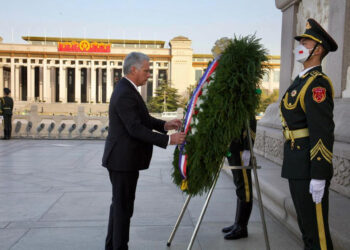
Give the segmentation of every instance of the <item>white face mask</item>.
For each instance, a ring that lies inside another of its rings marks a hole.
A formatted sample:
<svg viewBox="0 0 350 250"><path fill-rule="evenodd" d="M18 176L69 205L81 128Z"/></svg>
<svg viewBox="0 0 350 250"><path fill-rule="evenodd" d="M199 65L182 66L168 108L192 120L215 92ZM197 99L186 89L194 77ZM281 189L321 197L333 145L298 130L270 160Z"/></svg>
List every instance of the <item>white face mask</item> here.
<svg viewBox="0 0 350 250"><path fill-rule="evenodd" d="M294 53L296 61L301 62L299 63L304 63L308 58L310 56L310 52L309 49L308 49L304 46L300 44L295 48Z"/></svg>

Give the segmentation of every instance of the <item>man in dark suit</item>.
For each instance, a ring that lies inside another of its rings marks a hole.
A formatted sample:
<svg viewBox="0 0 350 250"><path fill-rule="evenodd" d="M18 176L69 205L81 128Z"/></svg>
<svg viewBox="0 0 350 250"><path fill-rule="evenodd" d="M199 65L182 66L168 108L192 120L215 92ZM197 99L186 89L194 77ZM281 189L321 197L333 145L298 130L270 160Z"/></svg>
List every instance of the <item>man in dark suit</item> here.
<svg viewBox="0 0 350 250"><path fill-rule="evenodd" d="M102 161L102 165L108 169L110 180L112 184L112 202L110 208L109 222L105 248L107 250L123 250L128 249L129 234L130 222L133 212L136 188L139 175L139 170L148 169L152 155L153 145L165 148L170 144L181 144L185 138L184 132L175 133L169 136L165 134L167 130L176 129L180 128L182 121L175 119L167 122L151 117L142 98L136 87L145 85L150 75L149 64L149 58L144 54L136 52L132 52L125 58L123 69L125 76L117 84L111 96L109 108L109 130L105 145L104 153ZM160 133L154 132L153 130L159 131Z"/></svg>

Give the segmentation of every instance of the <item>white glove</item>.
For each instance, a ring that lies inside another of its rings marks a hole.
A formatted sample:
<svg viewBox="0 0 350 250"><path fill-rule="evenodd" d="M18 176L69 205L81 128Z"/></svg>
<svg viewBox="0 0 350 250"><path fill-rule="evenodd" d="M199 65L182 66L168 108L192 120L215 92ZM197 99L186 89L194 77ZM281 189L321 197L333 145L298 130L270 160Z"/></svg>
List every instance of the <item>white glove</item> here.
<svg viewBox="0 0 350 250"><path fill-rule="evenodd" d="M313 200L316 204L321 202L324 194L324 190L326 181L324 180L311 179L310 184L309 191L312 196Z"/></svg>
<svg viewBox="0 0 350 250"><path fill-rule="evenodd" d="M250 151L248 150L244 150L242 154L242 161L244 166L249 166L250 160Z"/></svg>

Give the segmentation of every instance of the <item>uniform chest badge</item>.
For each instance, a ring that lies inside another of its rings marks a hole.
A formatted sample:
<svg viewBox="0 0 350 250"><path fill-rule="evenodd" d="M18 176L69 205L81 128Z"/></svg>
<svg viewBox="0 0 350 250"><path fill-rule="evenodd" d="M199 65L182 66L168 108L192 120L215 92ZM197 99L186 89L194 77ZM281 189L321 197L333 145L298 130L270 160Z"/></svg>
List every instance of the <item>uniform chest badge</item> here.
<svg viewBox="0 0 350 250"><path fill-rule="evenodd" d="M294 97L296 96L297 92L297 90L293 90L291 93L291 96Z"/></svg>
<svg viewBox="0 0 350 250"><path fill-rule="evenodd" d="M317 87L312 89L313 95L313 100L318 103L320 103L324 101L326 97L326 89L322 87Z"/></svg>

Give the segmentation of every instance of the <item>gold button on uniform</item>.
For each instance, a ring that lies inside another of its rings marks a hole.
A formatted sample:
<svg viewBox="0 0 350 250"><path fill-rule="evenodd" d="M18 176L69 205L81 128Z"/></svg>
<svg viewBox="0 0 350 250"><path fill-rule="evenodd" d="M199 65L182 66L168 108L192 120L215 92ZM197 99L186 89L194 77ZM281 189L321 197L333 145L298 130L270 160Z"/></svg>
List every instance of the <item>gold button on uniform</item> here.
<svg viewBox="0 0 350 250"><path fill-rule="evenodd" d="M298 145L297 148L298 149L302 148Z"/></svg>
<svg viewBox="0 0 350 250"><path fill-rule="evenodd" d="M321 157L317 157L317 160L320 161L321 161Z"/></svg>

